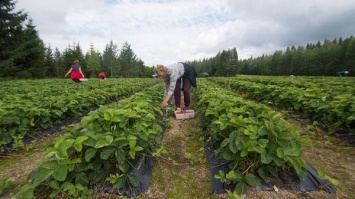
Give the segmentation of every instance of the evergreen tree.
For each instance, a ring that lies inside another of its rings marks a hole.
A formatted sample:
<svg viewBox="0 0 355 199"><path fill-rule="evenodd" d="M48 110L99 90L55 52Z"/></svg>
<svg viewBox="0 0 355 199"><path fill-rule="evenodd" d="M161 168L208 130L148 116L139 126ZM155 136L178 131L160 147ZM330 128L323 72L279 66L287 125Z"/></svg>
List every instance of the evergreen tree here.
<svg viewBox="0 0 355 199"><path fill-rule="evenodd" d="M23 78L44 78L46 73L45 66L43 62L44 61L45 47L43 41L39 37L38 32L36 31L31 19L30 19L26 25L23 36L18 38L19 46L15 54L14 58L14 62L16 66L16 76Z"/></svg>
<svg viewBox="0 0 355 199"><path fill-rule="evenodd" d="M121 73L123 76L124 77L133 77L137 75L133 74L139 70L136 70L137 67L136 62L137 64L137 60L136 56L131 48L131 47L126 41L122 47L119 57L120 64L122 69Z"/></svg>
<svg viewBox="0 0 355 199"><path fill-rule="evenodd" d="M292 75L297 74L297 71L302 70L303 67L305 66L304 61L304 54L305 50L303 46L298 46L298 47L291 60L290 69L289 71L283 71L283 75Z"/></svg>
<svg viewBox="0 0 355 199"><path fill-rule="evenodd" d="M49 45L45 48L45 52L44 63L47 73L46 74L47 77L53 77L57 76L57 71L53 57L53 52L50 45Z"/></svg>
<svg viewBox="0 0 355 199"><path fill-rule="evenodd" d="M54 57L53 59L55 67L55 76L58 77L62 77L62 74L65 74L67 72L66 69L65 65L64 65L62 60L62 56L58 48L56 48L54 52Z"/></svg>
<svg viewBox="0 0 355 199"><path fill-rule="evenodd" d="M14 12L16 1L12 0L1 0L0 3L0 76L14 76L14 73L19 70L14 62L14 58L20 54L24 52L18 52L19 44L18 40L24 35L24 30L22 24L27 18L27 14L22 11Z"/></svg>
<svg viewBox="0 0 355 199"><path fill-rule="evenodd" d="M115 77L119 75L120 72L121 74L121 70L118 59L118 48L116 44L115 45L111 39L110 43L107 44L103 53L102 70L107 73L105 74L110 74L111 77Z"/></svg>
<svg viewBox="0 0 355 199"><path fill-rule="evenodd" d="M275 51L275 52L272 57L271 59L270 66L270 70L272 70L276 72L275 74L278 75L280 74L280 69L282 66L282 58L283 56L282 51Z"/></svg>
<svg viewBox="0 0 355 199"><path fill-rule="evenodd" d="M100 54L97 50L96 52L92 43L90 49L90 50L86 55L86 62L87 64L86 71L89 75L89 77L96 77L101 70L100 58Z"/></svg>

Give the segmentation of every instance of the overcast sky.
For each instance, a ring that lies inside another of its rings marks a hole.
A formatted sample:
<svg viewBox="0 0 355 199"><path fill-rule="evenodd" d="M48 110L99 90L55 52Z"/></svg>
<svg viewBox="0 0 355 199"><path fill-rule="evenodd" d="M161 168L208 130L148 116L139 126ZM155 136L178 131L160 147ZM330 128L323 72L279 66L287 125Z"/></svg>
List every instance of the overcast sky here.
<svg viewBox="0 0 355 199"><path fill-rule="evenodd" d="M339 37L346 38L355 35L355 0L199 0L19 0L15 7L28 13L42 40L53 49L57 48L62 52L70 45L78 42L85 54L90 48L90 43L101 52L111 40L121 49L124 43L128 42L138 58L142 59L145 64L149 66L160 64L168 65L175 62L214 57L218 52L236 47L240 59L272 54L277 50L285 50L287 46L295 46L304 45L327 39L332 40Z"/></svg>

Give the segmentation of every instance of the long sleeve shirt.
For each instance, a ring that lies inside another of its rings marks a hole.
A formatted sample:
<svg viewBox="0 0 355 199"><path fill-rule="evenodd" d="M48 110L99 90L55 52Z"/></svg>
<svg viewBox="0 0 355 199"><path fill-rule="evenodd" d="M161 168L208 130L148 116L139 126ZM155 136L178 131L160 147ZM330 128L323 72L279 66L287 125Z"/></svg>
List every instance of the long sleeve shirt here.
<svg viewBox="0 0 355 199"><path fill-rule="evenodd" d="M182 77L183 77L185 71L184 69L184 65L181 63L176 63L166 66L168 71L168 77L166 81L166 85L167 85L165 94L167 95L170 94L172 95L174 91L176 84L177 80Z"/></svg>

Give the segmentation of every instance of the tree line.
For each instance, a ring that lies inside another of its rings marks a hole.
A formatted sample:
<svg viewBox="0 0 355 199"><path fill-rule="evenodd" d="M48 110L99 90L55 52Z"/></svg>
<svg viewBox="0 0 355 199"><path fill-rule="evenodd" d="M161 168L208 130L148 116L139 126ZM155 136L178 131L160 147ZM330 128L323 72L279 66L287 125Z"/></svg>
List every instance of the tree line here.
<svg viewBox="0 0 355 199"><path fill-rule="evenodd" d="M342 38L331 40L326 40L322 43L318 41L316 44L309 43L305 46L289 47L284 52L280 50L276 51L271 55L263 55L259 57L246 59L242 60L238 60L238 55L235 48L221 51L217 53L216 57L188 62L195 67L199 74L205 72L209 74L209 76L234 76L238 74L279 76L284 75L317 76L336 76L338 71L348 71L350 76L355 76L355 38L351 36L343 40Z"/></svg>
<svg viewBox="0 0 355 199"><path fill-rule="evenodd" d="M136 56L128 42L124 43L121 49L111 41L107 43L105 48L102 53L95 49L92 43L89 51L84 54L79 43L74 43L61 52L56 48L53 50L50 45L45 45L41 39L31 19L28 19L28 14L22 10L15 12L15 6L16 2L13 0L1 0L0 6L0 77L23 78L63 77L73 63L74 59L78 59L86 77L97 77L98 73L102 71L106 73L108 77L150 77L154 72L154 67L145 66L143 61Z"/></svg>

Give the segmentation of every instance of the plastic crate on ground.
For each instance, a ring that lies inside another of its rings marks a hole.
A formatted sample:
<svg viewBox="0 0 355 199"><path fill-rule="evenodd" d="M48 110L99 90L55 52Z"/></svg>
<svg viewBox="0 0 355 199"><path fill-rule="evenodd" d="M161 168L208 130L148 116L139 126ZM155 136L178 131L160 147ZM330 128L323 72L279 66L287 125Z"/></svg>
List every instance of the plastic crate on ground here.
<svg viewBox="0 0 355 199"><path fill-rule="evenodd" d="M194 111L192 110L184 110L180 111L175 111L176 120L177 119L183 119L194 118Z"/></svg>

